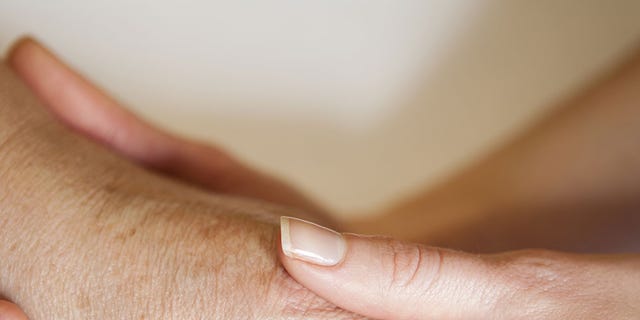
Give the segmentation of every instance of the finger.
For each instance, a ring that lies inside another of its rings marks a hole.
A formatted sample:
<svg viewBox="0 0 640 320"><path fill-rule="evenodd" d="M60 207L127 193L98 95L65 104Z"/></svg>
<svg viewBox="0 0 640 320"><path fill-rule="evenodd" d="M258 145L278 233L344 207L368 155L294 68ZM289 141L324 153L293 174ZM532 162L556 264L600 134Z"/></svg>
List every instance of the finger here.
<svg viewBox="0 0 640 320"><path fill-rule="evenodd" d="M479 289L490 286L490 282L479 277L474 283L467 281L475 274L479 275L488 268L478 259L473 256L455 252L404 243L383 238L365 237L347 234L342 235L300 220L281 217L283 265L296 280L319 295L343 308L378 319L423 319L426 314L436 317L450 317L473 314L481 318L485 302L489 298Z"/></svg>
<svg viewBox="0 0 640 320"><path fill-rule="evenodd" d="M0 300L0 320L28 320L27 316L25 315L19 307L12 303L5 300Z"/></svg>
<svg viewBox="0 0 640 320"><path fill-rule="evenodd" d="M163 160L167 161L169 156L168 152L177 146L171 145L177 143L176 138L156 129L123 108L115 101L84 79L37 42L29 38L24 38L17 42L10 51L8 55L8 63L18 75L34 92L52 112L56 116L69 126L107 145L131 158L145 163L161 165Z"/></svg>
<svg viewBox="0 0 640 320"><path fill-rule="evenodd" d="M591 259L581 260L569 255L556 254L543 251L528 251L492 256L480 256L377 237L370 237L348 234L340 234L298 219L283 217L281 221L281 261L291 276L320 296L345 309L378 319L492 319L537 318L552 319L591 318L599 313L593 309L594 304L600 307L614 301L616 312L629 312L629 305L637 305L638 301L630 301L619 291L624 287L638 297L638 268L640 264L635 256L630 263L614 264L615 270L605 263L594 263ZM615 284L615 290L611 290L612 279L627 279ZM589 317L574 317L589 313ZM612 298L607 292L616 293ZM593 279L605 279L596 283Z"/></svg>
<svg viewBox="0 0 640 320"><path fill-rule="evenodd" d="M120 104L62 62L49 51L32 39L26 38L18 42L11 51L8 58L9 64L52 112L56 116L69 126L102 143L124 156L164 173L172 175L214 191L261 199L291 206L316 213L325 213L322 209L303 195L279 180L252 169L244 165L219 148L178 137L161 130L146 122L124 108Z"/></svg>

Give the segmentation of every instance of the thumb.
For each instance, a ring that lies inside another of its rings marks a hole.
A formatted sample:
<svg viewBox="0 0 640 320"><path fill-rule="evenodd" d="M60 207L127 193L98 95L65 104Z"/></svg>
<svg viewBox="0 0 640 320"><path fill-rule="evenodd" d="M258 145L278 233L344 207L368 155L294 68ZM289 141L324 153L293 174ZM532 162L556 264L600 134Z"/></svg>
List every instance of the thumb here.
<svg viewBox="0 0 640 320"><path fill-rule="evenodd" d="M635 306L640 302L639 259L635 255L610 256L586 256L557 253L539 250L520 251L496 255L476 255L383 238L339 233L299 219L281 217L281 262L292 277L315 293L342 308L378 319L512 319L516 318L573 319L599 318L603 311L629 314L629 306Z"/></svg>
<svg viewBox="0 0 640 320"><path fill-rule="evenodd" d="M28 320L27 316L21 311L19 307L12 303L5 300L0 300L0 320Z"/></svg>
<svg viewBox="0 0 640 320"><path fill-rule="evenodd" d="M427 316L450 316L479 315L490 310L489 299L498 293L485 291L492 285L489 277L477 277L487 274L487 266L479 259L472 255L377 237L341 234L296 218L281 217L282 260L285 268L300 283L322 297L343 308L377 319L421 319Z"/></svg>

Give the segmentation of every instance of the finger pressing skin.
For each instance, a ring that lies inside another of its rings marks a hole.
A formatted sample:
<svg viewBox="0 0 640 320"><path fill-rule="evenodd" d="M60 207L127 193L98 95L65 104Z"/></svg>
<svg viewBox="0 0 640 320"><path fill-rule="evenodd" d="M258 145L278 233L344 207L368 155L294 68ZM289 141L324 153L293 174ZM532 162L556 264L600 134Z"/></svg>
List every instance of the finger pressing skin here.
<svg viewBox="0 0 640 320"><path fill-rule="evenodd" d="M491 307L488 301L497 299L502 293L497 290L487 291L483 288L491 287L491 279L478 277L476 281L468 282L472 273L487 274L489 268L483 261L471 255L406 243L379 237L367 237L348 234L339 234L299 220L281 217L283 264L292 277L319 295L347 309L378 319L424 319L428 316L450 318L462 318L471 314L479 316L486 315Z"/></svg>
<svg viewBox="0 0 640 320"><path fill-rule="evenodd" d="M265 200L290 206L327 218L325 211L302 194L279 180L248 167L219 148L179 137L159 129L138 117L124 108L117 102L57 58L54 54L32 39L26 38L16 42L8 56L8 63L17 74L55 115L70 127L96 140L128 158L154 169L215 191Z"/></svg>
<svg viewBox="0 0 640 320"><path fill-rule="evenodd" d="M338 233L298 219L283 217L281 221L281 261L291 276L317 294L343 308L377 319L598 319L616 314L621 317L640 314L640 259L636 256L604 257L581 256L543 251L525 251L494 255L475 255L384 238Z"/></svg>
<svg viewBox="0 0 640 320"><path fill-rule="evenodd" d="M0 300L0 320L28 320L27 316L25 315L19 307L12 303L5 300Z"/></svg>

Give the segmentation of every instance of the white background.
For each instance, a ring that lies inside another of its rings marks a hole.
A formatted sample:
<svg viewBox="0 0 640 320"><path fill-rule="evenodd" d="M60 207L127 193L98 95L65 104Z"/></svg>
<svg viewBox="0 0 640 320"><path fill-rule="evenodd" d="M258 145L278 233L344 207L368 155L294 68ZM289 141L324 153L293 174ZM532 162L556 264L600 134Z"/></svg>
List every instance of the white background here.
<svg viewBox="0 0 640 320"><path fill-rule="evenodd" d="M640 0L472 1L372 1L291 1L171 1L1 0L0 5L0 49L5 50L20 34L34 35L141 115L174 131L220 144L253 164L287 178L340 213L364 213L405 195L419 186L433 184L471 160L503 142L552 107L552 103L574 91L640 44Z"/></svg>

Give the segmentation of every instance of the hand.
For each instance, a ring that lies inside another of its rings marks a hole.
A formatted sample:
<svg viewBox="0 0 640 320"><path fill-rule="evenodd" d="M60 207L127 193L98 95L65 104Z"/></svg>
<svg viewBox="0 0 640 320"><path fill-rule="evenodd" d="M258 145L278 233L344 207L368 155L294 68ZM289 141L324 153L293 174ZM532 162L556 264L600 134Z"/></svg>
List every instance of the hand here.
<svg viewBox="0 0 640 320"><path fill-rule="evenodd" d="M373 318L401 320L406 319L637 319L640 315L640 255L581 255L537 250L517 251L491 255L475 255L383 238L339 233L296 219L282 217L281 222L282 251L281 260L290 275L312 291L341 307Z"/></svg>
<svg viewBox="0 0 640 320"><path fill-rule="evenodd" d="M312 318L351 319L360 317L336 307L302 287L289 277L277 260L276 225L271 217L290 213L296 210L245 199L207 193L142 169L71 133L54 121L41 108L31 94L5 65L0 64L0 258L0 295L19 305L31 319L109 319L164 318L187 319L279 319Z"/></svg>
<svg viewBox="0 0 640 320"><path fill-rule="evenodd" d="M113 151L146 167L182 180L214 192L247 197L284 205L299 209L295 215L325 224L334 224L330 216L325 210L298 191L278 179L260 172L242 163L221 148L176 136L155 127L128 111L98 88L75 72L37 42L29 38L24 38L15 44L9 54L8 61L10 66L54 115L69 127L102 144Z"/></svg>

